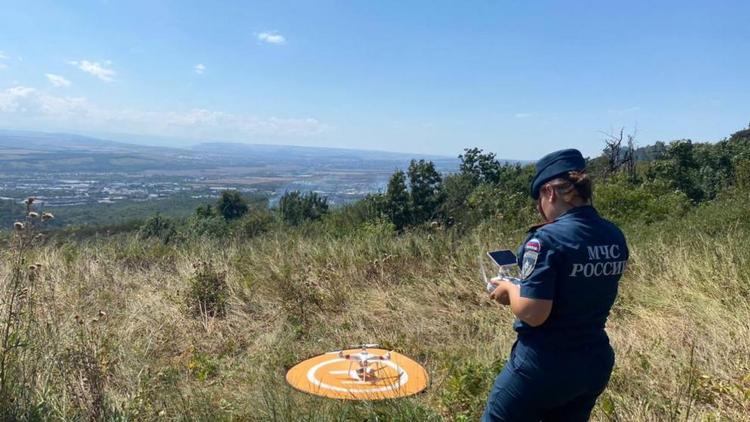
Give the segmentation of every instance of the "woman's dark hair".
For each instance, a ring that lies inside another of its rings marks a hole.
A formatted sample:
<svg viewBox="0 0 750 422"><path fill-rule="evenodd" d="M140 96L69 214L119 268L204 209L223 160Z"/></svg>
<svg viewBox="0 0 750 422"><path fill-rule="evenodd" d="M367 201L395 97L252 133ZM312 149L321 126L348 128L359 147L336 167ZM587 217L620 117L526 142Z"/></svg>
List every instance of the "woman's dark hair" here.
<svg viewBox="0 0 750 422"><path fill-rule="evenodd" d="M583 171L570 171L566 176L557 178L549 182L551 187L553 187L563 197L564 201L570 203L577 197L587 203L591 201L592 195L592 182L588 174Z"/></svg>

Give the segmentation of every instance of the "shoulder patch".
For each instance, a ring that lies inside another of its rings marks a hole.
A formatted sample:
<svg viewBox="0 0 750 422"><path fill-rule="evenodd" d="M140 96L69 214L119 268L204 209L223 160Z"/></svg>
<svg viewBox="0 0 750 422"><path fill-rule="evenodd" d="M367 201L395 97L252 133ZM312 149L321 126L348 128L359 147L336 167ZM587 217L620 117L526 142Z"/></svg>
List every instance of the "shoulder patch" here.
<svg viewBox="0 0 750 422"><path fill-rule="evenodd" d="M526 242L524 249L527 251L532 251L537 253L541 251L541 243L539 239L537 238L532 238Z"/></svg>
<svg viewBox="0 0 750 422"><path fill-rule="evenodd" d="M522 279L528 278L534 270L537 262L538 256L538 252L530 250L525 250L522 261L522 269L521 273Z"/></svg>

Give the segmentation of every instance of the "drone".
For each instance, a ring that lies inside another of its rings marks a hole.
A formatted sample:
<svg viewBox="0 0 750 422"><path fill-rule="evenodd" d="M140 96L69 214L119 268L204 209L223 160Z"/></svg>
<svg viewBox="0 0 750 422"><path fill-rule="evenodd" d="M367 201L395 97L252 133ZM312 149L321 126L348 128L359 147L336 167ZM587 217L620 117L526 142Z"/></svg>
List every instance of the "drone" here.
<svg viewBox="0 0 750 422"><path fill-rule="evenodd" d="M391 360L391 352L388 352L384 355L379 355L371 354L367 349L379 347L379 344L363 344L356 346L351 347L361 350L356 353L345 353L343 349L337 352L339 358L344 359L350 362L348 372L352 373L352 366L356 363L359 367L354 371L361 382L367 382L369 377L370 381L374 381L378 372L386 367L383 365L373 365L377 363ZM403 371L399 370L399 377Z"/></svg>

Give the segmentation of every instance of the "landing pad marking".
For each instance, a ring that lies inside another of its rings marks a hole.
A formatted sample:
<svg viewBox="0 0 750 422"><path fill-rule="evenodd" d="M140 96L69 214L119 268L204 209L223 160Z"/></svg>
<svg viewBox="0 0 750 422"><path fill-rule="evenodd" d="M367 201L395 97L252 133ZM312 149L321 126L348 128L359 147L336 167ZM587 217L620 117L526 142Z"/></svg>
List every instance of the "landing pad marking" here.
<svg viewBox="0 0 750 422"><path fill-rule="evenodd" d="M376 400L409 396L420 392L426 388L428 383L427 373L421 365L401 354L391 352L390 359L373 361L370 365L367 379L362 380L356 363L342 358L335 352L317 356L299 363L288 371L286 378L290 385L301 391L330 398L354 400ZM380 349L368 349L369 353L376 356L385 356L390 352ZM343 350L344 354L357 354L361 349Z"/></svg>

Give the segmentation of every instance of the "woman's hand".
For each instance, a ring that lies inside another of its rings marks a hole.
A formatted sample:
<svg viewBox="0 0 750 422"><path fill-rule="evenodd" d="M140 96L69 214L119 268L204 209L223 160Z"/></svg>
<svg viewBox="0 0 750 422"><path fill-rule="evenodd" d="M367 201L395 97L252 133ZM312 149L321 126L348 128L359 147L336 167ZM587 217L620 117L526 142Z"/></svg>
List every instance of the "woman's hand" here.
<svg viewBox="0 0 750 422"><path fill-rule="evenodd" d="M510 297L507 288L503 285L503 281L508 282L501 277L493 277L489 283L496 287L490 294L490 298L496 301L502 305L510 305Z"/></svg>
<svg viewBox="0 0 750 422"><path fill-rule="evenodd" d="M490 294L490 298L504 305L510 305L511 310L516 317L533 327L539 326L545 322L551 312L553 301L551 300L531 299L520 296L520 287L514 284L510 281L501 277L494 277L489 282L496 287Z"/></svg>

